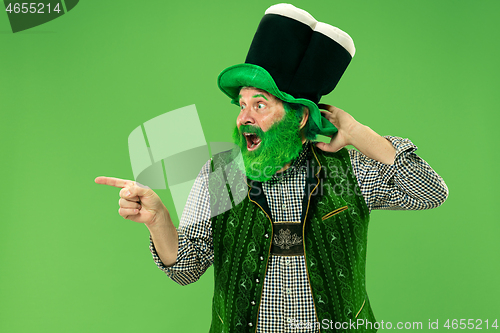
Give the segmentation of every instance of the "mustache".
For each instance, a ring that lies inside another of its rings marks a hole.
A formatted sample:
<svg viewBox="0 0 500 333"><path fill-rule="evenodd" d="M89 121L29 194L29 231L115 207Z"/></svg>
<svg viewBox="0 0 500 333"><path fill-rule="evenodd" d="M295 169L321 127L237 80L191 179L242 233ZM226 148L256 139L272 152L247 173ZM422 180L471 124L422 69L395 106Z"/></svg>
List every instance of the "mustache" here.
<svg viewBox="0 0 500 333"><path fill-rule="evenodd" d="M243 135L243 133L250 133L258 135L259 137L263 135L264 132L262 130L259 126L251 125L241 125L238 131L240 135Z"/></svg>

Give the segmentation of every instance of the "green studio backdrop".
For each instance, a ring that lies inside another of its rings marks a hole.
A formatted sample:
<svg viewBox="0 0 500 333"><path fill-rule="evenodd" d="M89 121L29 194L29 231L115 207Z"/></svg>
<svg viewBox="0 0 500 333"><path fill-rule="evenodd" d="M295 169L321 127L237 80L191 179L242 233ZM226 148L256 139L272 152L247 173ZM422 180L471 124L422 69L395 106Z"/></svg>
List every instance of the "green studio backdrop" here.
<svg viewBox="0 0 500 333"><path fill-rule="evenodd" d="M265 9L276 2L257 0L249 2L221 1L82 1L68 13L42 25L13 34L6 13L0 13L0 82L2 202L0 245L0 332L205 332L210 325L213 272L211 268L198 282L181 288L155 266L148 249L149 235L146 226L122 219L118 214L118 189L93 184L96 176L104 175L129 179L133 177L126 138L135 127L165 112L196 103L206 142L230 141L238 110L216 87L216 77L222 69L244 61L252 38ZM352 35L358 51L335 91L321 101L341 108L382 135L409 137L419 148L417 152L445 179L451 193L445 205L430 211L374 211L371 215L367 264L367 289L378 322L422 322L426 331L429 321L439 320L440 331L446 319L500 320L498 185L498 61L499 1L367 1L297 1L292 4L310 12L316 19L339 27ZM170 190L157 190L168 208L173 206ZM177 140L190 139L189 124L178 124L188 129Z"/></svg>

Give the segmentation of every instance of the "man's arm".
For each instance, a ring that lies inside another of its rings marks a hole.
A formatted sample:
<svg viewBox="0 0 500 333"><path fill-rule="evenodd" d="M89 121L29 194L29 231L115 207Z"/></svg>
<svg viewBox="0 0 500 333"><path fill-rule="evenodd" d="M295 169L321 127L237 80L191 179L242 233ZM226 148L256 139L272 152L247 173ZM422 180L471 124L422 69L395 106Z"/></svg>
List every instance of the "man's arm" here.
<svg viewBox="0 0 500 333"><path fill-rule="evenodd" d="M382 137L368 127L361 124L345 111L329 105L320 104L319 106L329 111L322 111L323 115L338 128L338 134L328 143L318 143L317 147L325 151L335 152L347 145L352 145L360 151L350 150L350 157L357 180L369 209L407 209L416 210L433 208L442 204L448 196L448 189L442 178L422 159L413 152L418 148L409 140L396 137Z"/></svg>
<svg viewBox="0 0 500 333"><path fill-rule="evenodd" d="M173 265L176 260L178 248L178 237L176 229L172 222L169 212L155 192L149 188L139 184L133 181L109 177L97 177L94 181L98 184L108 185L120 188L119 215L126 219L140 223L144 223L148 228L155 243L157 248L158 255L166 265Z"/></svg>
<svg viewBox="0 0 500 333"><path fill-rule="evenodd" d="M168 211L154 191L133 181L107 177L97 177L94 182L120 188L119 215L126 219L145 224L150 232L150 249L156 264L161 269L173 280L181 285L185 285L196 281L213 262L213 250L211 238L210 210L208 192L205 182L205 174L208 175L209 161L196 180L185 208L179 231L174 226Z"/></svg>
<svg viewBox="0 0 500 333"><path fill-rule="evenodd" d="M448 189L444 181L432 168L429 164L415 153L417 147L408 139L385 135L384 139L391 143L396 151L395 163L391 165L384 164L368 157L354 149L349 149L350 160L361 191L370 210L375 209L384 209L395 210L399 209L412 210L420 210L438 207L447 199Z"/></svg>
<svg viewBox="0 0 500 333"><path fill-rule="evenodd" d="M178 247L177 256L174 260L174 264L170 265L166 265L159 254L157 242L153 237L153 232L150 237L150 250L157 266L173 280L181 285L186 285L197 281L206 270L213 262L213 245L212 238L210 202L208 190L208 178L210 167L210 160L204 166L200 172L194 183L184 208L177 233L178 237Z"/></svg>
<svg viewBox="0 0 500 333"><path fill-rule="evenodd" d="M170 214L166 211L165 217L159 220L154 223L146 224L151 236L151 241L155 244L155 248L158 255L161 260L165 266L172 266L176 263L178 254L178 235L177 231L170 218Z"/></svg>

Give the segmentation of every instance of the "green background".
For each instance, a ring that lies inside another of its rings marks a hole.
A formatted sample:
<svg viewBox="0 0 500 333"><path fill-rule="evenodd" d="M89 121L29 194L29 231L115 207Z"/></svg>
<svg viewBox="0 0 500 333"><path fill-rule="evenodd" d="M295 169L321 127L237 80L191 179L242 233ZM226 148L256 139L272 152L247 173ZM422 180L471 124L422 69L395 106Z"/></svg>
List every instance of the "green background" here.
<svg viewBox="0 0 500 333"><path fill-rule="evenodd" d="M258 22L271 1L81 1L71 12L41 26L13 35L5 12L0 15L0 80L2 204L0 242L0 332L207 332L210 323L213 283L212 268L196 283L181 288L155 266L148 249L148 231L145 226L123 219L118 214L118 189L94 184L94 177L102 175L132 179L127 140L130 131L157 115L191 104L196 104L207 141L230 141L238 109L216 87L216 77L223 68L243 62ZM500 319L498 192L498 53L499 1L372 1L299 1L292 4L310 12L317 20L333 24L351 34L358 50L337 89L321 101L341 108L382 135L409 137L420 149L416 152L444 178L451 192L445 205L428 211L373 211L371 219L367 266L367 288L377 321L422 321L426 329L428 320L465 319ZM170 193L158 191L168 208L171 203Z"/></svg>

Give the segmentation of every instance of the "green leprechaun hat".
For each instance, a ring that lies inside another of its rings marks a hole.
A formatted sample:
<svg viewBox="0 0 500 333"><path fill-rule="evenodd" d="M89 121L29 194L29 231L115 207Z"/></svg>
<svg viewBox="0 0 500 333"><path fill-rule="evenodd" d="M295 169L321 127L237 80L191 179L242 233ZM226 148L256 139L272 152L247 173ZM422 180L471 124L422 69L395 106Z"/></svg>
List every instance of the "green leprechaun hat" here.
<svg viewBox="0 0 500 333"><path fill-rule="evenodd" d="M343 31L328 24L316 21L310 14L289 4L278 4L267 9L259 25L246 58L245 63L232 66L222 71L218 78L218 86L224 93L232 99L232 103L239 105L238 97L241 87L253 87L264 90L286 102L300 104L310 108L310 126L313 132L323 135L334 135L337 131L336 127L322 116L317 105L321 97L328 94L334 89L355 53L354 43L349 35Z"/></svg>

